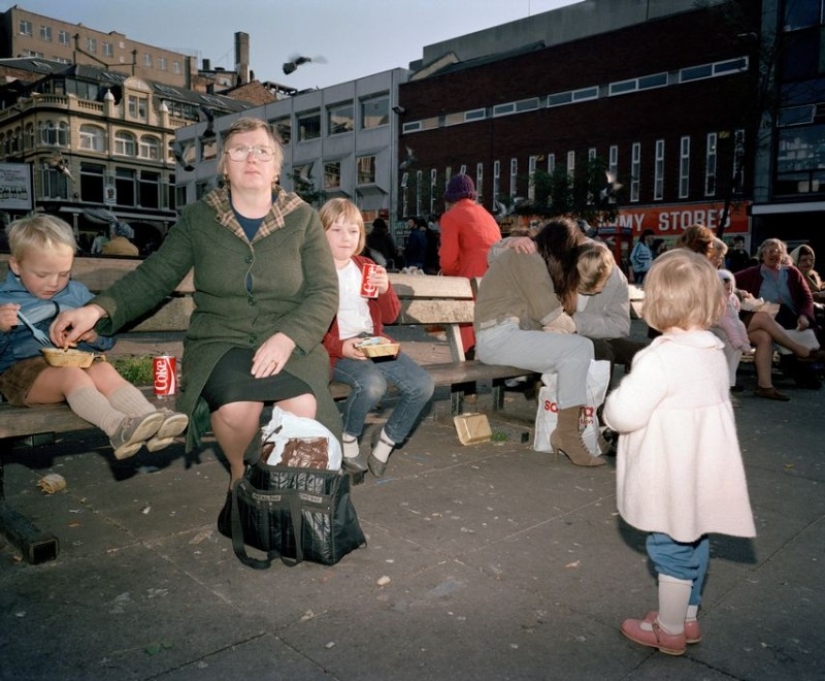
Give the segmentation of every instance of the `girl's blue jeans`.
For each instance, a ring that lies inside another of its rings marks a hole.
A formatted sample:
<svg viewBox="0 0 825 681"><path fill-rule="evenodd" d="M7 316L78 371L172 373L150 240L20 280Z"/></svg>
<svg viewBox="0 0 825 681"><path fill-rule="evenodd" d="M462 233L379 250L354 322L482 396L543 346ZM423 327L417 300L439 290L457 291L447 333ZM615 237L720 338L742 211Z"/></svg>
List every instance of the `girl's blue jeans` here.
<svg viewBox="0 0 825 681"><path fill-rule="evenodd" d="M344 358L337 360L333 373L333 379L351 386L351 391L343 407L343 432L357 438L362 434L366 417L385 395L389 384L393 384L400 393L400 398L384 427L385 435L395 443L399 443L406 439L430 400L434 390L434 381L428 373L402 352L394 359L374 361L369 359L362 361Z"/></svg>

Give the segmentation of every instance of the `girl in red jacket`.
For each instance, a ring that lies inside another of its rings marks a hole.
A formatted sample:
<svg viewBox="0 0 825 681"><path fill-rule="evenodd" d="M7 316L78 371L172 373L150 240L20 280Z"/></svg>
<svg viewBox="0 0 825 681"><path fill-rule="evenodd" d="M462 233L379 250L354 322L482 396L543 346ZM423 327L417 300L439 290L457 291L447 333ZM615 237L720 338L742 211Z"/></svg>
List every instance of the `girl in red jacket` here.
<svg viewBox="0 0 825 681"><path fill-rule="evenodd" d="M336 266L339 283L339 309L323 341L331 360L334 380L348 384L352 388L343 409L343 436L344 468L355 473L362 473L368 468L378 478L383 477L391 451L409 435L433 394L434 382L427 372L404 353L373 359L368 358L358 346L368 338L379 336L387 337L382 324L394 322L400 310L400 303L391 285L385 268L360 255L365 243L365 230L362 216L358 208L347 199L336 198L325 203L319 211ZM385 395L390 383L398 389L399 399L385 426L374 434L371 451L366 461L360 453L359 441L367 415ZM376 265L369 279L370 288L377 290L377 298L361 296L362 266L367 263Z"/></svg>

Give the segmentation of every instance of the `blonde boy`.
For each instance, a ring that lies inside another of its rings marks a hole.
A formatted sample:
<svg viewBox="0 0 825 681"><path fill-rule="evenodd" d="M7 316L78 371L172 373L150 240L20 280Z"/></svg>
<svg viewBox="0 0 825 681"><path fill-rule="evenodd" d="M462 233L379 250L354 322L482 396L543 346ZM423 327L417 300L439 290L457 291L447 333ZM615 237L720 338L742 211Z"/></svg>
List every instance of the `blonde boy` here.
<svg viewBox="0 0 825 681"><path fill-rule="evenodd" d="M140 391L121 377L111 364L98 360L88 368L49 366L42 357L39 344L28 327L21 323L17 313L23 313L32 324L48 335L50 321L61 311L80 307L93 297L84 285L69 279L77 245L71 227L58 218L46 214L16 220L7 230L11 256L7 278L0 288L0 394L13 405L33 407L65 401L76 414L103 430L109 437L116 459L124 459L137 453L144 443L150 451L157 451L169 445L188 425L188 416L165 409L157 410ZM82 337L79 350L104 351L114 346L114 340L90 331Z"/></svg>

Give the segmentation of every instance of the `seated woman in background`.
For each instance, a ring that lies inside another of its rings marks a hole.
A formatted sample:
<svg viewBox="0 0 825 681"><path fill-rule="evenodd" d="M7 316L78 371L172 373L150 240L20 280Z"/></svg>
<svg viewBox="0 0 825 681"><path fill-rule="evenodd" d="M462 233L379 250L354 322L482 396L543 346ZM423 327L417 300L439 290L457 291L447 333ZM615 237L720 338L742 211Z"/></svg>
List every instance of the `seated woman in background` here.
<svg viewBox="0 0 825 681"><path fill-rule="evenodd" d="M594 352L591 340L571 332L576 328L565 327L565 322L576 310L578 293L592 295L600 291L613 270L614 260L605 244L591 241L581 242L581 233L576 223L568 218L557 218L548 222L535 237L538 253L523 255L508 249L493 261L480 284L475 309L476 357L484 363L510 365L538 373L553 372L558 373L559 401L558 426L551 436L551 445L554 451L566 454L574 464L582 466L602 466L606 461L592 455L583 441L579 428L580 410L586 402L586 379Z"/></svg>
<svg viewBox="0 0 825 681"><path fill-rule="evenodd" d="M788 256L785 243L778 239L769 238L760 245L756 255L760 264L736 273L737 287L756 298L779 304L779 311L775 317L775 322L784 329L802 331L815 327L815 316L811 292L801 272L793 266L783 264L783 259ZM807 367L800 365L797 359L814 360L819 358L818 343L814 349L796 342L791 345L774 337L773 340L790 349L796 357L788 355L783 367L801 387L819 388L819 380ZM772 360L773 345L754 338L754 314L745 312L742 317L748 328L751 341L756 347L755 360L758 372L761 364L763 372L769 372ZM756 395L773 399L789 399L776 391L769 393L762 388L760 383Z"/></svg>
<svg viewBox="0 0 825 681"><path fill-rule="evenodd" d="M814 269L815 261L815 254L813 248L807 244L803 244L793 250L790 254L793 263L800 271L808 285L815 303L821 303L825 302L825 286L818 272Z"/></svg>

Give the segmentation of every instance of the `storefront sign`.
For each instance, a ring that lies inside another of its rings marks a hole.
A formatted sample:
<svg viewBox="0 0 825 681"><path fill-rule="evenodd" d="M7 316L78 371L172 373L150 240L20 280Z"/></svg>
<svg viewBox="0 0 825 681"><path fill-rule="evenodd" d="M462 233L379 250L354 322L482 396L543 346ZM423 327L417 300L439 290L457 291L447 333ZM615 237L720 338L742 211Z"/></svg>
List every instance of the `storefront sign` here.
<svg viewBox="0 0 825 681"><path fill-rule="evenodd" d="M657 236L678 236L688 227L695 224L701 224L716 232L721 221L724 208L724 202L683 204L666 206L622 207L616 219L616 224L622 227L630 227L634 235L639 235L644 229L652 229ZM742 201L731 205L725 230L725 234L734 233L748 234L749 230L749 218L746 210L750 203Z"/></svg>

